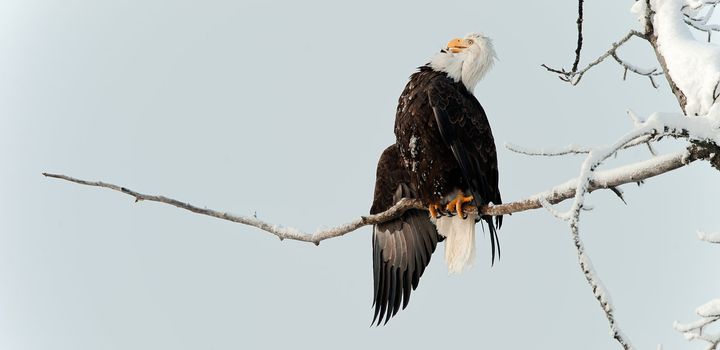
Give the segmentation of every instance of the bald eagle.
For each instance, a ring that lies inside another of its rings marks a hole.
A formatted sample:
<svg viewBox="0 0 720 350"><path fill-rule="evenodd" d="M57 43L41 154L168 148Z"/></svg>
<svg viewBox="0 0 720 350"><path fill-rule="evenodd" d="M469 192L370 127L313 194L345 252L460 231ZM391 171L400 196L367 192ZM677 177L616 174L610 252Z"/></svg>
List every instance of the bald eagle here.
<svg viewBox="0 0 720 350"><path fill-rule="evenodd" d="M411 291L415 289L438 243L445 240L445 259L450 273L459 273L472 264L475 253L475 223L481 220L487 225L491 242L491 264L500 251L496 229L502 225L502 217L479 216L476 211L466 210L468 205L479 207L490 203L500 204L496 147L485 111L473 94L474 87L492 66L496 56L491 40L484 35L473 33L451 41L425 65L412 75L400 97L396 115L395 128L396 142L384 151L378 163L372 214L386 210L403 198L419 198L429 211L409 210L397 219L376 225L373 233L374 323L386 322L408 304Z"/></svg>

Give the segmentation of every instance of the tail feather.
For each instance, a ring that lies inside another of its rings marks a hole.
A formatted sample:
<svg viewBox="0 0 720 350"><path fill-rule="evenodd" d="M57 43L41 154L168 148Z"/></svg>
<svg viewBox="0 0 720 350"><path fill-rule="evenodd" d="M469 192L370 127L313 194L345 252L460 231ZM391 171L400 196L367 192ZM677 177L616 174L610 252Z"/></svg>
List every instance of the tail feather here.
<svg viewBox="0 0 720 350"><path fill-rule="evenodd" d="M500 255L500 248L499 239L497 235L497 228L493 224L492 217L484 217L483 220L487 223L489 230L490 234L491 246L491 266L494 265L496 252L497 250L497 256L499 261Z"/></svg>
<svg viewBox="0 0 720 350"><path fill-rule="evenodd" d="M464 219L458 216L437 218L436 224L439 234L446 237L445 244L445 259L448 269L451 274L459 274L466 268L471 267L474 261L475 255L475 221L477 214L470 214Z"/></svg>

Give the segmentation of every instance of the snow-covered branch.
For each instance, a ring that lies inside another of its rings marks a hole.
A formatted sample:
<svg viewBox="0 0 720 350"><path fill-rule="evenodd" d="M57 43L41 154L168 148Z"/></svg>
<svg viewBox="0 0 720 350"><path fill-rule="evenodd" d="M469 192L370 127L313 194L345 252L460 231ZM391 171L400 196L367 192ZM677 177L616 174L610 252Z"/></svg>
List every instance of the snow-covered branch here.
<svg viewBox="0 0 720 350"><path fill-rule="evenodd" d="M707 242L712 243L720 244L720 234L719 232L709 233L703 231L699 231L698 234L698 238L702 240Z"/></svg>
<svg viewBox="0 0 720 350"><path fill-rule="evenodd" d="M613 52L612 56L618 64L624 67L623 80L626 80L627 76L627 72L630 71L636 74L643 76L647 76L650 80L651 84L654 88L659 88L653 77L665 74L661 71L658 71L658 68L654 68L650 69L637 67L630 63L620 58L617 54L617 52Z"/></svg>
<svg viewBox="0 0 720 350"><path fill-rule="evenodd" d="M624 349L628 350L633 348L629 339L620 328L615 317L614 310L608 291L604 286L592 265L590 257L585 250L584 244L580 236L580 216L584 205L585 197L592 187L593 181L598 182L598 174L597 170L609 157L632 144L637 144L637 140L641 139L647 142L666 136L686 138L691 141L716 145L720 144L720 113L714 113L704 117L689 118L682 115L655 113L642 122L634 113L629 113L635 124L635 128L613 144L605 147L590 149L585 160L581 166L580 175L574 182L574 193L573 202L570 209L565 212L560 212L547 201L541 198L540 203L545 208L554 216L569 223L572 239L574 243L580 267L596 299L599 303L608 321L609 327L612 335ZM712 350L716 348L718 336L705 337L701 330L693 335L708 341L715 340ZM565 154L588 150L571 147ZM707 239L712 240L718 238L713 235L702 235ZM529 152L523 150L525 154L542 154L542 152ZM705 157L715 158L717 156L704 153ZM699 146L692 146L688 152L693 149L697 152ZM660 156L653 159L661 159L667 156ZM622 169L624 173L632 172ZM563 152L557 152L550 155L555 155ZM683 154L681 161L686 158ZM614 176L606 173L602 175Z"/></svg>
<svg viewBox="0 0 720 350"><path fill-rule="evenodd" d="M697 340L702 340L710 345L706 348L709 350L716 350L720 344L720 334L713 334L706 331L706 327L716 322L720 319L720 299L715 299L699 307L696 312L701 318L695 321L687 323L681 323L675 322L673 326L677 331L682 333L688 341Z"/></svg>
<svg viewBox="0 0 720 350"><path fill-rule="evenodd" d="M542 64L547 70L558 74L561 80L577 85L586 72L610 56L625 69L624 80L628 70L648 77L654 87L658 88L653 77L664 73L684 115L675 115L655 113L643 121L630 112L635 128L612 145L595 149L573 146L558 150L531 150L511 145L506 146L516 152L531 155L553 156L569 154L588 154L581 166L580 175L573 183L573 201L570 209L562 213L552 205L550 198L540 200L541 205L554 216L568 222L581 269L606 316L612 335L624 349L632 349L631 343L618 326L608 292L595 272L580 235L579 224L586 194L592 189L600 174L597 170L605 160L622 149L645 142L654 154L649 142L668 136L687 139L690 143L687 154L708 160L716 169L720 170L720 108L715 104L720 96L720 49L710 44L697 42L690 34L686 25L707 32L710 42L710 32L720 30L720 26L707 24L720 0L638 0L630 10L638 16L643 32L632 30L618 41L612 44L610 49L582 69L577 69L581 40L576 51L576 61L571 71L554 69ZM698 308L697 313L703 318L689 324L676 323L675 327L690 339L702 339L710 344L709 349L717 349L720 342L720 334L709 334L703 331L708 324L715 322L720 318L720 298ZM618 56L617 49L635 36L650 42L662 69L642 69L629 64ZM720 235L700 233L700 238L713 243L720 243ZM582 27L578 26L578 34L581 38ZM583 3L579 0L580 9Z"/></svg>
<svg viewBox="0 0 720 350"><path fill-rule="evenodd" d="M712 31L720 31L720 25L708 23L719 1L667 0L637 0L631 10L637 15L643 31L631 30L619 40L613 43L608 50L582 69L578 69L574 66L570 71L552 68L544 64L542 66L549 71L558 74L560 79L575 85L579 83L584 74L610 56L624 68L623 79L628 71L648 77L653 87L659 87L653 77L664 74L685 115L700 115L707 114L710 108L720 97L720 48L712 44L699 42L690 34L688 26L708 33L708 43ZM649 42L657 57L660 68L640 68L620 58L616 51L633 37L638 37Z"/></svg>
<svg viewBox="0 0 720 350"><path fill-rule="evenodd" d="M707 33L707 41L711 42L711 36L713 31L720 31L720 27L716 24L708 24L709 19L711 18L713 14L718 1L697 1L686 4L681 8L684 18L684 22L695 29Z"/></svg>
<svg viewBox="0 0 720 350"><path fill-rule="evenodd" d="M708 350L717 350L720 346L720 333L713 334L707 331L707 327L714 324L720 320L720 299L714 299L697 308L696 313L700 318L697 320L687 323L680 323L676 321L673 326L678 331L682 333L689 340L701 340L709 343ZM716 244L720 244L720 233L705 233L701 231L697 234L701 240Z"/></svg>
<svg viewBox="0 0 720 350"><path fill-rule="evenodd" d="M600 305L609 323L610 332L613 336L625 350L634 349L629 339L620 328L615 318L613 305L608 291L602 283L593 266L590 257L585 251L584 243L580 237L579 226L579 211L576 217L570 224L571 234L576 250L580 267L586 279L592 290L593 294Z"/></svg>
<svg viewBox="0 0 720 350"><path fill-rule="evenodd" d="M614 315L614 309L607 290L603 285L592 266L591 259L585 251L584 244L581 238L579 229L580 217L584 203L585 196L589 191L593 180L597 181L596 169L608 158L638 138L645 136L653 136L665 133L685 135L692 126L675 124L686 124L690 119L676 120L669 116L663 117L656 114L645 122L637 125L636 129L626 135L610 146L591 150L582 165L580 175L575 184L575 193L572 206L567 212L559 212L547 203L542 203L547 210L556 217L569 222L572 238L575 245L579 263L585 277L592 290L593 294L600 304L608 321L611 332L624 349L632 349L631 341L624 334L618 325Z"/></svg>

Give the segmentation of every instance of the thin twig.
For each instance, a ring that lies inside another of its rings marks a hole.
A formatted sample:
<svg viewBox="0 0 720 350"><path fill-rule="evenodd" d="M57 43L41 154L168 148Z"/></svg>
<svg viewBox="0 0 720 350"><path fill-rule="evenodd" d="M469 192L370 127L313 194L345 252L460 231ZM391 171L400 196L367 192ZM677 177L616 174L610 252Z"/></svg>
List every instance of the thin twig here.
<svg viewBox="0 0 720 350"><path fill-rule="evenodd" d="M630 71L639 75L643 76L647 76L650 80L652 86L657 89L658 86L652 77L665 74L661 71L658 71L658 68L646 69L642 69L634 66L621 59L617 54L617 52L613 52L611 55L615 60L619 64L624 67L624 71L623 80L626 80L627 71Z"/></svg>
<svg viewBox="0 0 720 350"><path fill-rule="evenodd" d="M584 0L578 0L578 18L576 22L577 26L578 37L577 42L577 46L575 52L576 55L575 60L572 66L572 72L576 72L579 64L581 51L583 42L582 28L583 22L583 8Z"/></svg>
<svg viewBox="0 0 720 350"><path fill-rule="evenodd" d="M517 145L510 143L506 143L505 148L513 152L520 154L534 156L545 156L550 157L568 155L586 154L590 152L591 148L582 146L572 145L567 146L562 148L554 149L548 149L544 148L540 149L533 149L527 148Z"/></svg>
<svg viewBox="0 0 720 350"><path fill-rule="evenodd" d="M573 85L577 85L580 81L582 77L588 70L602 62L608 57L617 51L618 48L634 36L645 38L645 35L635 30L631 30L619 40L611 44L611 48L601 55L595 60L591 62L585 67L582 69L574 71L566 71L563 69L560 70L552 68L544 64L540 66L551 72L559 74L560 79L564 81L569 82Z"/></svg>
<svg viewBox="0 0 720 350"><path fill-rule="evenodd" d="M531 149L510 143L506 143L505 148L516 153L532 156L546 156L550 157L568 155L588 154L593 149L589 147L572 145L563 148L553 149ZM626 149L634 147L638 145L646 144L650 147L650 142L655 140L654 135L643 135L625 145L622 149Z"/></svg>

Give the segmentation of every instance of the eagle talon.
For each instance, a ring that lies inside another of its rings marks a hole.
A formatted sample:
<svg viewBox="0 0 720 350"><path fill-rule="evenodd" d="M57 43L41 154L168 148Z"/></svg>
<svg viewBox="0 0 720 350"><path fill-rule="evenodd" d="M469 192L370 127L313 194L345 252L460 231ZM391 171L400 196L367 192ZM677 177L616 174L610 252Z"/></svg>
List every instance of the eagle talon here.
<svg viewBox="0 0 720 350"><path fill-rule="evenodd" d="M431 204L428 206L428 210L430 214L431 218L439 219L443 214L444 215L442 212L441 207L439 204Z"/></svg>
<svg viewBox="0 0 720 350"><path fill-rule="evenodd" d="M474 198L473 196L464 196L461 191L456 197L447 204L445 208L448 212L452 214L454 212L458 214L462 219L467 219L467 214L464 212L463 207L464 204L472 202Z"/></svg>

